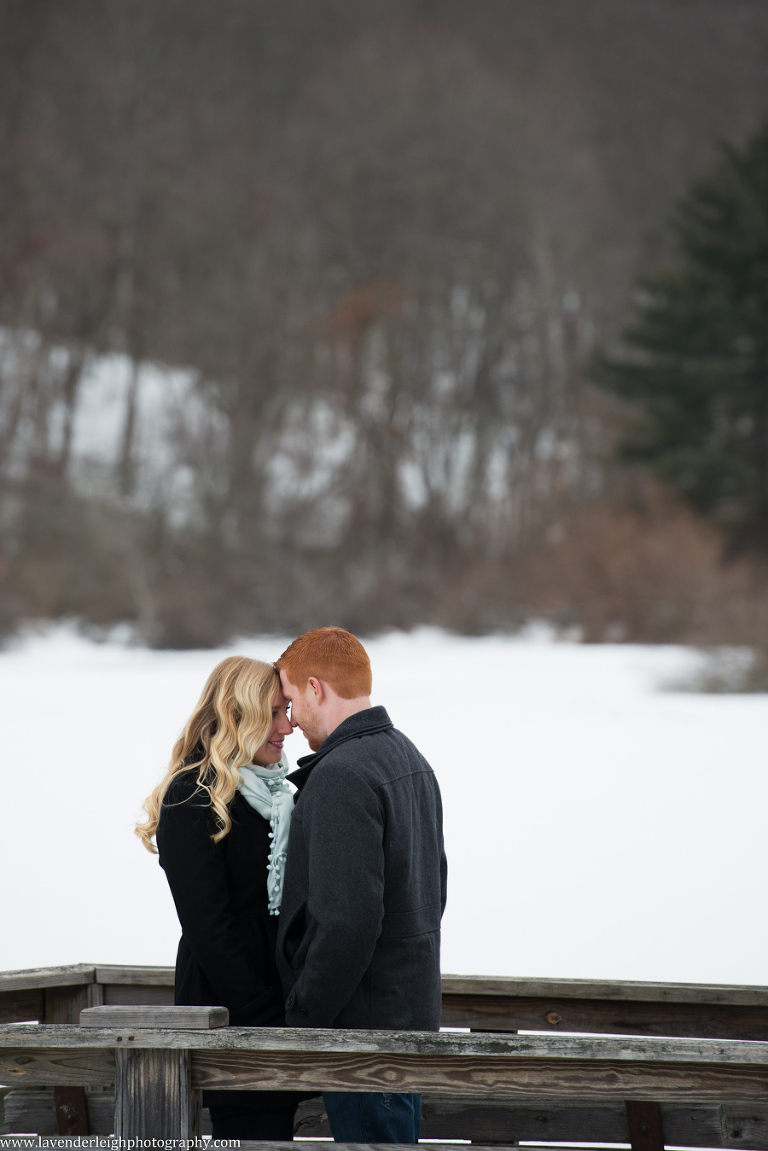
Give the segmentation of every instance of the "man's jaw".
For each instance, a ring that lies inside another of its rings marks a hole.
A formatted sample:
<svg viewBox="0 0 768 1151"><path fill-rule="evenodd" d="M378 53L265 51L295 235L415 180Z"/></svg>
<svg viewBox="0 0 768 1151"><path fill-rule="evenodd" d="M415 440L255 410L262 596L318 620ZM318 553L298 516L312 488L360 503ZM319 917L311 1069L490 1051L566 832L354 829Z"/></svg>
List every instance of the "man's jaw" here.
<svg viewBox="0 0 768 1151"><path fill-rule="evenodd" d="M316 729L311 728L307 728L299 724L300 729L312 752L316 752L324 741L323 737L318 733Z"/></svg>

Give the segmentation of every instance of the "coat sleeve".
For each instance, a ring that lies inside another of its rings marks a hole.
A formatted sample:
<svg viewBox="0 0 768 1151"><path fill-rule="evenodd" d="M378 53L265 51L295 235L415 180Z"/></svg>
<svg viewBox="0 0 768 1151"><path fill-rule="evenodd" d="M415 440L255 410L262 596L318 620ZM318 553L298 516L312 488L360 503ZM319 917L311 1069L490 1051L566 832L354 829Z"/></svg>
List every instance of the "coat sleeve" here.
<svg viewBox="0 0 768 1151"><path fill-rule="evenodd" d="M232 1025L255 1025L282 1022L283 1005L270 984L266 973L259 972L236 928L231 910L224 855L220 844L212 844L213 821L208 805L197 796L192 781L179 781L163 803L156 838L161 863L169 883L183 933L195 959L215 993L216 1003L228 1007Z"/></svg>
<svg viewBox="0 0 768 1151"><path fill-rule="evenodd" d="M300 975L286 1002L286 1021L289 1026L329 1027L349 1001L371 963L384 915L384 817L378 797L366 782L352 769L327 765L302 822L308 860L309 890L306 911L310 940Z"/></svg>

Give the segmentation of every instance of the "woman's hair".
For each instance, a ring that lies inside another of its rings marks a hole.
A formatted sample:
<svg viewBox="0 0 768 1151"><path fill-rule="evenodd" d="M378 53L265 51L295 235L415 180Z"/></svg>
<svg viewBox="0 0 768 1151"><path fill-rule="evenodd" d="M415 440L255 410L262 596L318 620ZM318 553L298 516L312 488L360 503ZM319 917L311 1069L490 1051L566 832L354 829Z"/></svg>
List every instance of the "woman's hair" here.
<svg viewBox="0 0 768 1151"><path fill-rule="evenodd" d="M305 688L310 675L326 681L341 698L352 699L370 695L372 688L372 674L369 658L362 644L353 634L339 627L321 627L307 632L294 640L276 662L277 670L283 670L289 681L299 688Z"/></svg>
<svg viewBox="0 0 768 1151"><path fill-rule="evenodd" d="M255 753L264 744L272 725L272 708L280 685L278 673L272 665L242 656L232 656L221 661L210 674L197 705L175 745L165 777L146 800L143 806L149 817L134 830L150 852L157 852L152 840L156 832L164 798L172 780L185 771L196 769L198 790L207 793L214 811L217 829L212 838L216 843L227 835L232 825L228 807L235 794L240 779L238 768L252 763Z"/></svg>

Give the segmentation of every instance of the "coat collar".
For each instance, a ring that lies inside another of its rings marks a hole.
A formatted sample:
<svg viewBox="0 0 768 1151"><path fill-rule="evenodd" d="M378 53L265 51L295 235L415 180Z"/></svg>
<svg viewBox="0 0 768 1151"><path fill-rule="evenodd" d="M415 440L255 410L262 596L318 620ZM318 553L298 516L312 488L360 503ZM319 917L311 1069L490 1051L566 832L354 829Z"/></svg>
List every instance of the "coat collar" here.
<svg viewBox="0 0 768 1151"><path fill-rule="evenodd" d="M392 728L393 725L384 706L376 706L356 713L345 720L328 736L317 751L310 755L301 758L297 761L298 769L286 777L301 791L312 771L319 761L329 752L347 741Z"/></svg>

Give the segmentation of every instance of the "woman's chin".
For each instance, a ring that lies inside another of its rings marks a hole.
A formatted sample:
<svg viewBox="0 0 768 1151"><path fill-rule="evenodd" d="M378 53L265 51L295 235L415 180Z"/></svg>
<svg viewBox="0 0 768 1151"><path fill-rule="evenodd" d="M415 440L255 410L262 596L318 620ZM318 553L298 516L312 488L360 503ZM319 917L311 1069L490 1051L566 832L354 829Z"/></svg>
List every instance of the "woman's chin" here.
<svg viewBox="0 0 768 1151"><path fill-rule="evenodd" d="M260 752L255 756L253 761L254 765L267 768L279 766L282 756L282 751L277 751L271 748L266 752Z"/></svg>

